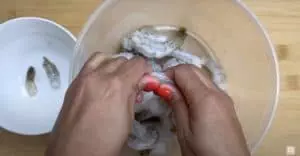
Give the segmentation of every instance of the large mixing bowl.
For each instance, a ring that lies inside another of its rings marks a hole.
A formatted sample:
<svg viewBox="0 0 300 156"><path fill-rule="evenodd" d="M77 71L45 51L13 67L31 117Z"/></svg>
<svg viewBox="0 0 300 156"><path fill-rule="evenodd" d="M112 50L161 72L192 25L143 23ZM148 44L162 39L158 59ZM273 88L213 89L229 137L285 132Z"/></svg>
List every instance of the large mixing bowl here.
<svg viewBox="0 0 300 156"><path fill-rule="evenodd" d="M71 77L74 78L78 73L85 62L92 53L96 51L115 53L119 49L120 39L127 33L145 25L168 25L183 26L190 32L202 39L212 50L224 69L227 76L228 84L228 93L234 100L236 110L247 140L248 145L252 152L256 149L269 128L272 120L278 99L279 87L279 78L277 62L274 49L266 33L254 15L238 0L133 0L105 0L90 18L83 30L78 40L71 71Z"/></svg>

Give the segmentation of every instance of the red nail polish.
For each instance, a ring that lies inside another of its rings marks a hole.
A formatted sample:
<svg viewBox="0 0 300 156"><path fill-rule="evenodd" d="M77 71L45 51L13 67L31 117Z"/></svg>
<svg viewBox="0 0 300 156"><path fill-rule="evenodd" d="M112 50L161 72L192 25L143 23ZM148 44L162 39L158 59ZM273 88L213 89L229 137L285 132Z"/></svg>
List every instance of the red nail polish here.
<svg viewBox="0 0 300 156"><path fill-rule="evenodd" d="M160 85L160 87L154 91L155 93L156 94L167 101L170 101L172 97L172 88L169 86L165 84L161 84L163 85Z"/></svg>
<svg viewBox="0 0 300 156"><path fill-rule="evenodd" d="M153 91L159 88L160 84L158 82L152 81L154 82L147 82L143 90L147 92Z"/></svg>

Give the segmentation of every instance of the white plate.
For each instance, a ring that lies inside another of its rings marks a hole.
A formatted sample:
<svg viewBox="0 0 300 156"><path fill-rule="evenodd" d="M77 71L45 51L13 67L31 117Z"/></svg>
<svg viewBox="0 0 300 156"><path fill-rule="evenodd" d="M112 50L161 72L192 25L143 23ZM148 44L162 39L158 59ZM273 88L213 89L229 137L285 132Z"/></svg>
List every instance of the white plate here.
<svg viewBox="0 0 300 156"><path fill-rule="evenodd" d="M33 17L27 17L10 20L2 24L0 28L0 81L0 127L16 133L28 135L34 135L46 133L51 131L61 107L65 91L68 86L69 72L69 63L71 59L72 53L76 40L74 36L67 30L61 26L49 20ZM56 65L60 73L61 87L55 90L50 85L49 80L43 67L43 57L45 56ZM30 66L34 67L36 72L35 81L38 91L37 96L30 97L25 87L26 74Z"/></svg>

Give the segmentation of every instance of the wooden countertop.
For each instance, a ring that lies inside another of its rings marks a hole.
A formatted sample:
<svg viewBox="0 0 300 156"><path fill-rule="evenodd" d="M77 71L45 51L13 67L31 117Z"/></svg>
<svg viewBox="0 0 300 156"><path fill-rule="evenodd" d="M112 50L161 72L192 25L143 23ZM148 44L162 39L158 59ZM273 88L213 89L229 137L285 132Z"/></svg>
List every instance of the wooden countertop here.
<svg viewBox="0 0 300 156"><path fill-rule="evenodd" d="M286 156L286 146L295 146L300 154L300 1L298 0L243 0L257 16L267 29L274 44L276 45L280 63L281 90L280 99L274 122L262 145L255 154L257 156ZM0 23L8 19L21 16L38 16L48 18L57 22L65 26L77 35L90 14L101 2L101 0L2 0L0 7ZM0 156L42 156L45 148L47 140L46 136L33 137L19 136L5 132L0 132Z"/></svg>

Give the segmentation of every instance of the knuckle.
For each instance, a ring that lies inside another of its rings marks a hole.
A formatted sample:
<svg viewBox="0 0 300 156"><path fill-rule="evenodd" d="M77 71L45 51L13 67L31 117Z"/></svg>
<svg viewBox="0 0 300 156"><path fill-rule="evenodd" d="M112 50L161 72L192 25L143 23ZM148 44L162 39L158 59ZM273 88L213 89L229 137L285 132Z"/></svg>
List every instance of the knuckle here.
<svg viewBox="0 0 300 156"><path fill-rule="evenodd" d="M110 85L113 89L117 89L117 90L121 89L121 88L123 84L122 79L120 77L116 76L115 76L111 78L110 81Z"/></svg>
<svg viewBox="0 0 300 156"><path fill-rule="evenodd" d="M81 76L83 77L79 78L79 84L81 84L81 86L85 86L91 84L89 83L93 83L95 78L94 78L93 74L88 74L90 75Z"/></svg>
<svg viewBox="0 0 300 156"><path fill-rule="evenodd" d="M96 62L94 61L98 62L95 60L102 60L100 59L106 56L106 54L101 52L100 52L96 52L92 54L89 58L85 65L87 68L93 68L91 69L96 68L94 67L98 65L94 63Z"/></svg>
<svg viewBox="0 0 300 156"><path fill-rule="evenodd" d="M135 56L135 58L131 60L128 61L135 61L132 63L138 67L142 67L146 66L146 61L143 57L139 56Z"/></svg>
<svg viewBox="0 0 300 156"><path fill-rule="evenodd" d="M85 68L83 68L83 71L89 71L94 69L94 64L92 62L88 62L85 64Z"/></svg>
<svg viewBox="0 0 300 156"><path fill-rule="evenodd" d="M84 72L85 74L85 72L94 70L95 66L94 63L90 62L88 62L84 65L84 69L83 67L82 72Z"/></svg>
<svg viewBox="0 0 300 156"><path fill-rule="evenodd" d="M105 54L101 52L95 52L89 57L88 62L92 62L90 61L93 60L98 57L101 56L103 56Z"/></svg>
<svg viewBox="0 0 300 156"><path fill-rule="evenodd" d="M91 72L85 75L81 75L77 78L79 82L78 83L82 85L92 85L99 80L99 74L96 72Z"/></svg>
<svg viewBox="0 0 300 156"><path fill-rule="evenodd" d="M104 53L105 52L94 52L90 57L89 61L90 60L91 60L95 59L99 57L103 57L108 54Z"/></svg>
<svg viewBox="0 0 300 156"><path fill-rule="evenodd" d="M125 57L119 57L115 59L116 62L120 62L123 63L129 60Z"/></svg>

